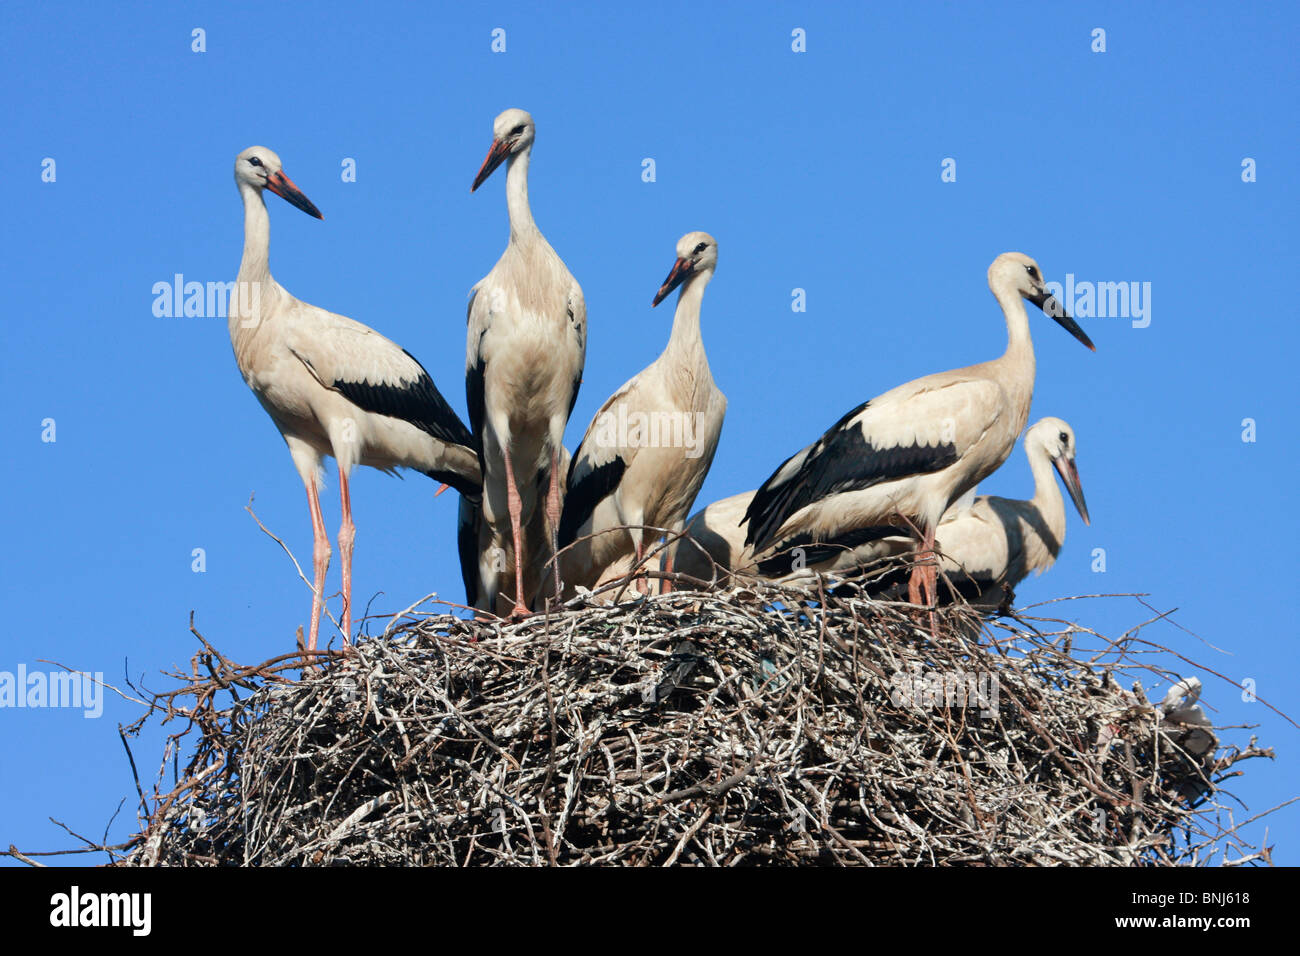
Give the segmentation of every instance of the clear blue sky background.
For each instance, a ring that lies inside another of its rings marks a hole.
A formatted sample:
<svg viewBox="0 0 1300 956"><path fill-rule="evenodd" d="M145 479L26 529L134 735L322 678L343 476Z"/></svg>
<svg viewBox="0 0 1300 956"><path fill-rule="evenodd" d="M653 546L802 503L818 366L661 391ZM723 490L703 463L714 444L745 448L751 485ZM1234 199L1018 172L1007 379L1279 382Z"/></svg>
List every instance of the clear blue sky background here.
<svg viewBox="0 0 1300 956"><path fill-rule="evenodd" d="M1094 356L1041 315L1031 316L1040 369L1031 420L1051 413L1074 424L1093 527L1072 519L1058 567L1019 589L1022 603L1093 592L1141 592L1224 654L1166 623L1147 632L1297 715L1295 554L1297 275L1297 9L1294 4L658 4L560 9L550 4L312 3L68 4L8 1L0 9L0 81L6 147L0 157L6 302L3 339L6 540L0 558L9 624L0 671L50 658L120 681L126 672L160 689L159 669L186 665L195 648L187 616L228 655L251 662L290 649L310 593L243 509L252 492L260 518L309 563L310 529L302 487L279 436L236 372L224 318L155 318L154 282L234 278L243 235L232 160L248 144L269 145L326 218L319 223L269 195L274 275L299 298L372 324L419 357L462 416L466 295L507 241L502 175L469 193L501 108L526 107L539 124L530 187L536 220L586 290L590 340L585 381L567 436L572 447L604 398L663 348L673 307L649 308L682 233L704 228L720 241L720 267L704 301L703 334L730 413L700 504L758 485L777 464L857 403L918 375L993 358L1005 348L1004 322L984 283L987 264L1006 249L1033 254L1051 279L1151 282L1151 326L1138 330L1123 318L1080 320L1099 347ZM66 711L0 710L0 844L47 849L71 844L47 816L98 837L119 800L132 794L111 836L131 833L133 785L115 727L137 711L112 700L99 721ZM395 612L431 590L460 601L452 493L434 501L430 481L362 472L355 478L357 604ZM1203 672L1216 722L1253 725L1280 760L1247 764L1238 821L1296 794L1298 730ZM1111 599L1072 606L1079 621L1116 635L1149 615L1132 600ZM1269 819L1279 862L1300 862L1300 804ZM981 490L1025 498L1032 484L1020 449ZM157 734L135 745L144 775L157 766ZM326 523L337 528L336 480L331 476ZM1242 158L1257 160L1258 182L1242 183ZM957 182L940 182L943 158L957 160ZM791 52L793 28L807 30L807 53ZM793 288L806 289L807 313L790 311ZM495 27L507 30L507 53L490 52ZM206 53L191 52L192 28L206 29ZM206 573L191 571L192 548L206 549ZM1106 53L1090 51L1094 27L1106 29ZM1257 442L1242 442L1242 419L1257 420ZM340 180L344 157L356 159L357 182ZM57 442L40 441L44 418L56 419ZM56 160L57 182L41 182L43 158ZM1092 572L1092 549L1105 548L1106 573ZM645 157L656 160L657 182L641 181Z"/></svg>

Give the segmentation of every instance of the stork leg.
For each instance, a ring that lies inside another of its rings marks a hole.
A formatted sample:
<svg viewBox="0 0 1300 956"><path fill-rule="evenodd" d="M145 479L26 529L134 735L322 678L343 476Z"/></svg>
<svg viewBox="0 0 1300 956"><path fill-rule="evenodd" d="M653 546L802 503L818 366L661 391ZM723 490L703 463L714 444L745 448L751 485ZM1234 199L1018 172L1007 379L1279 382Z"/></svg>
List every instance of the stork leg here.
<svg viewBox="0 0 1300 956"><path fill-rule="evenodd" d="M339 470L342 519L338 539L341 555L342 585L342 614L341 618L344 644L350 644L352 572L352 557L355 538L355 528L351 514L349 480L346 470L341 466Z"/></svg>
<svg viewBox="0 0 1300 956"><path fill-rule="evenodd" d="M930 553L931 561L927 569L926 580L926 596L927 606L933 609L938 607L937 584L939 558L933 550L933 532L930 537L931 547Z"/></svg>
<svg viewBox="0 0 1300 956"><path fill-rule="evenodd" d="M926 606L932 608L937 607L937 593L936 588L938 559L934 550L935 540L935 529L931 527L926 530L923 544L924 554L926 561L924 579Z"/></svg>
<svg viewBox="0 0 1300 956"><path fill-rule="evenodd" d="M909 583L909 603L927 608L932 638L938 640L936 611L937 604L937 557L934 551L935 533L933 527L927 527L924 532L918 559L913 568Z"/></svg>
<svg viewBox="0 0 1300 956"><path fill-rule="evenodd" d="M641 567L645 550L643 542L643 529L639 528L633 532L635 551L635 558L634 571L636 578L637 590L642 594L648 594L648 580L645 574L645 569Z"/></svg>
<svg viewBox="0 0 1300 956"><path fill-rule="evenodd" d="M667 576L673 573L673 565L675 548L670 548L665 559L664 569ZM661 580L660 594L669 594L672 590L672 581L666 577Z"/></svg>
<svg viewBox="0 0 1300 956"><path fill-rule="evenodd" d="M331 553L320 504L319 494L315 480L309 480L306 485L313 530L313 568L314 572L313 599L307 647L307 651L314 651L317 645L319 625L323 607L323 590Z"/></svg>
<svg viewBox="0 0 1300 956"><path fill-rule="evenodd" d="M529 610L522 601L523 581L522 561L523 547L521 524L522 505L515 478L508 444L504 450L507 485L507 504L511 522L514 550L515 576L515 605L511 616L518 617L528 616Z"/></svg>
<svg viewBox="0 0 1300 956"><path fill-rule="evenodd" d="M555 601L557 605L562 601L562 584L558 556L558 529L561 512L559 481L560 456L558 446L552 449L551 471L548 491L547 514L551 538L551 549L555 589Z"/></svg>
<svg viewBox="0 0 1300 956"><path fill-rule="evenodd" d="M919 606L922 602L922 589L921 585L923 574L923 570L920 563L922 559L922 555L918 553L917 559L913 566L909 577L908 588L908 599L909 603Z"/></svg>
<svg viewBox="0 0 1300 956"><path fill-rule="evenodd" d="M917 560L913 566L909 582L909 602L916 605L935 606L937 572L936 557L934 553L935 532L933 528L926 528L923 533L922 541Z"/></svg>

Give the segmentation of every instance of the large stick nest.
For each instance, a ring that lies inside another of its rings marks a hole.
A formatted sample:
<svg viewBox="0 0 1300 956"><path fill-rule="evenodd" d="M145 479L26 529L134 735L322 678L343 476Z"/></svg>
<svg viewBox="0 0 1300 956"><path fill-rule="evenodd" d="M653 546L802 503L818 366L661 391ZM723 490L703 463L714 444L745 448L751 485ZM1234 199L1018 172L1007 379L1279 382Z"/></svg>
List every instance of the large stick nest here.
<svg viewBox="0 0 1300 956"><path fill-rule="evenodd" d="M1183 681L1163 704L1148 701L1138 680L1174 682L1179 677L1142 662L1158 648L1132 631L1114 642L1076 624L1039 618L991 627L964 606L939 612L935 638L926 615L905 605L871 601L849 585L833 593L754 586L712 593L678 592L609 606L573 601L564 609L507 625L404 612L385 631L295 679L304 660L297 654L248 668L230 662L205 641L181 687L152 699L173 731L154 792L141 791L142 831L120 854L121 862L144 865L545 864L1186 864L1235 851L1235 862L1259 858L1224 824L1217 784L1241 758L1272 753L1255 747L1222 749L1194 700L1199 681Z"/></svg>

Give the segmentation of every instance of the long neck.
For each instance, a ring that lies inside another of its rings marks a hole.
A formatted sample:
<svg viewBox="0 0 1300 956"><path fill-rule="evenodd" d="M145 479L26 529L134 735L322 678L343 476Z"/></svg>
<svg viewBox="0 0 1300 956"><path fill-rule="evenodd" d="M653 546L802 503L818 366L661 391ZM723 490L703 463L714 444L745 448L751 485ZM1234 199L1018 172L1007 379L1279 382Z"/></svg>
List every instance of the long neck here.
<svg viewBox="0 0 1300 956"><path fill-rule="evenodd" d="M1023 429L1027 419L1031 401L1036 371L1036 364L1024 301L1018 291L994 288L993 293L1003 311L1008 333L1008 342L1006 350L1000 361L1005 370L1002 375L1002 383L1012 395L1013 407L1023 410L1022 418L1016 425L1017 432Z"/></svg>
<svg viewBox="0 0 1300 956"><path fill-rule="evenodd" d="M240 281L263 281L271 278L269 267L269 247L270 233L269 216L260 190L241 182L240 191L244 206L244 246L238 276Z"/></svg>
<svg viewBox="0 0 1300 956"><path fill-rule="evenodd" d="M506 188L508 212L512 240L538 231L531 213L528 196L528 172L531 150L530 146L522 152L511 156L507 162Z"/></svg>
<svg viewBox="0 0 1300 956"><path fill-rule="evenodd" d="M1064 501L1056 479L1055 472L1047 453L1040 444L1034 443L1026 450L1035 484L1034 495L1030 503L1036 508L1051 536L1049 548L1054 558L1065 538L1066 520Z"/></svg>
<svg viewBox="0 0 1300 956"><path fill-rule="evenodd" d="M1008 342L1006 356L1027 361L1031 378L1034 367L1034 358L1028 318L1023 299L1017 290L994 288L993 293L1004 314L1008 335Z"/></svg>
<svg viewBox="0 0 1300 956"><path fill-rule="evenodd" d="M704 291L713 274L712 269L707 269L691 277L682 287L679 295L670 336L665 353L696 356L698 360L704 360L704 353L700 325L701 308Z"/></svg>

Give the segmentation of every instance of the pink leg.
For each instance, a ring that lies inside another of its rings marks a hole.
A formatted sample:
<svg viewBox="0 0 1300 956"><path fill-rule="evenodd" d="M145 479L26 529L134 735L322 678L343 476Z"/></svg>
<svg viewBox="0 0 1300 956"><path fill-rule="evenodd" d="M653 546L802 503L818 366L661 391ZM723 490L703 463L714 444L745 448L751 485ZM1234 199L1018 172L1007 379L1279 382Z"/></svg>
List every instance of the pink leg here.
<svg viewBox="0 0 1300 956"><path fill-rule="evenodd" d="M931 560L926 569L926 606L930 608L930 636L937 641L939 637L939 619L935 614L935 610L939 603L939 589L935 586L939 578L939 555L935 554L935 529L931 528L926 530L926 557Z"/></svg>
<svg viewBox="0 0 1300 956"><path fill-rule="evenodd" d="M664 570L667 575L673 574L673 561L675 549L670 548L665 559ZM672 590L672 581L668 578L661 579L661 594L669 594Z"/></svg>
<svg viewBox="0 0 1300 956"><path fill-rule="evenodd" d="M908 588L908 602L918 606L922 604L922 585L923 569L918 565L913 566L909 579ZM918 561L921 559L918 554Z"/></svg>
<svg viewBox="0 0 1300 956"><path fill-rule="evenodd" d="M560 478L559 474L560 456L558 447L552 450L552 465L548 493L548 521L550 529L554 572L555 598L557 606L562 598L562 585L558 558L553 557L558 550L558 532L561 510L559 487Z"/></svg>
<svg viewBox="0 0 1300 956"><path fill-rule="evenodd" d="M924 604L928 607L933 607L936 603L934 599L934 582L937 576L937 569L934 565L935 555L933 550L935 534L933 528L927 528L924 532L920 550L909 580L909 602L918 605Z"/></svg>
<svg viewBox="0 0 1300 956"><path fill-rule="evenodd" d="M926 546L929 563L926 569L926 576L925 581L927 594L926 595L927 606L931 608L937 607L937 591L938 557L934 550L935 533L933 529L927 534Z"/></svg>
<svg viewBox="0 0 1300 956"><path fill-rule="evenodd" d="M928 612L931 634L934 639L938 640L936 610L937 604L937 556L934 551L935 533L933 528L927 528L924 534L918 564L913 570L912 579L909 585L909 601L920 606L923 600Z"/></svg>
<svg viewBox="0 0 1300 956"><path fill-rule="evenodd" d="M331 553L327 535L324 525L318 491L314 478L307 486L307 490L313 530L313 559L314 579L312 608L307 649L315 650L317 645L319 625L323 607L323 590Z"/></svg>
<svg viewBox="0 0 1300 956"><path fill-rule="evenodd" d="M352 575L352 558L355 535L355 529L351 513L349 483L348 477L344 470L339 468L342 520L338 538L341 555L342 583L342 627L345 645L350 643L350 619Z"/></svg>
<svg viewBox="0 0 1300 956"><path fill-rule="evenodd" d="M518 617L527 616L529 612L527 607L522 601L523 582L522 563L523 545L521 525L522 504L514 477L512 461L508 446L504 452L507 482L507 501L513 536L516 580L515 585L515 607L511 615Z"/></svg>
<svg viewBox="0 0 1300 956"><path fill-rule="evenodd" d="M648 594L648 580L639 566L636 573L637 577L637 588L640 593L644 594ZM643 558L644 550L640 537L637 538L636 545L636 565L640 565Z"/></svg>

